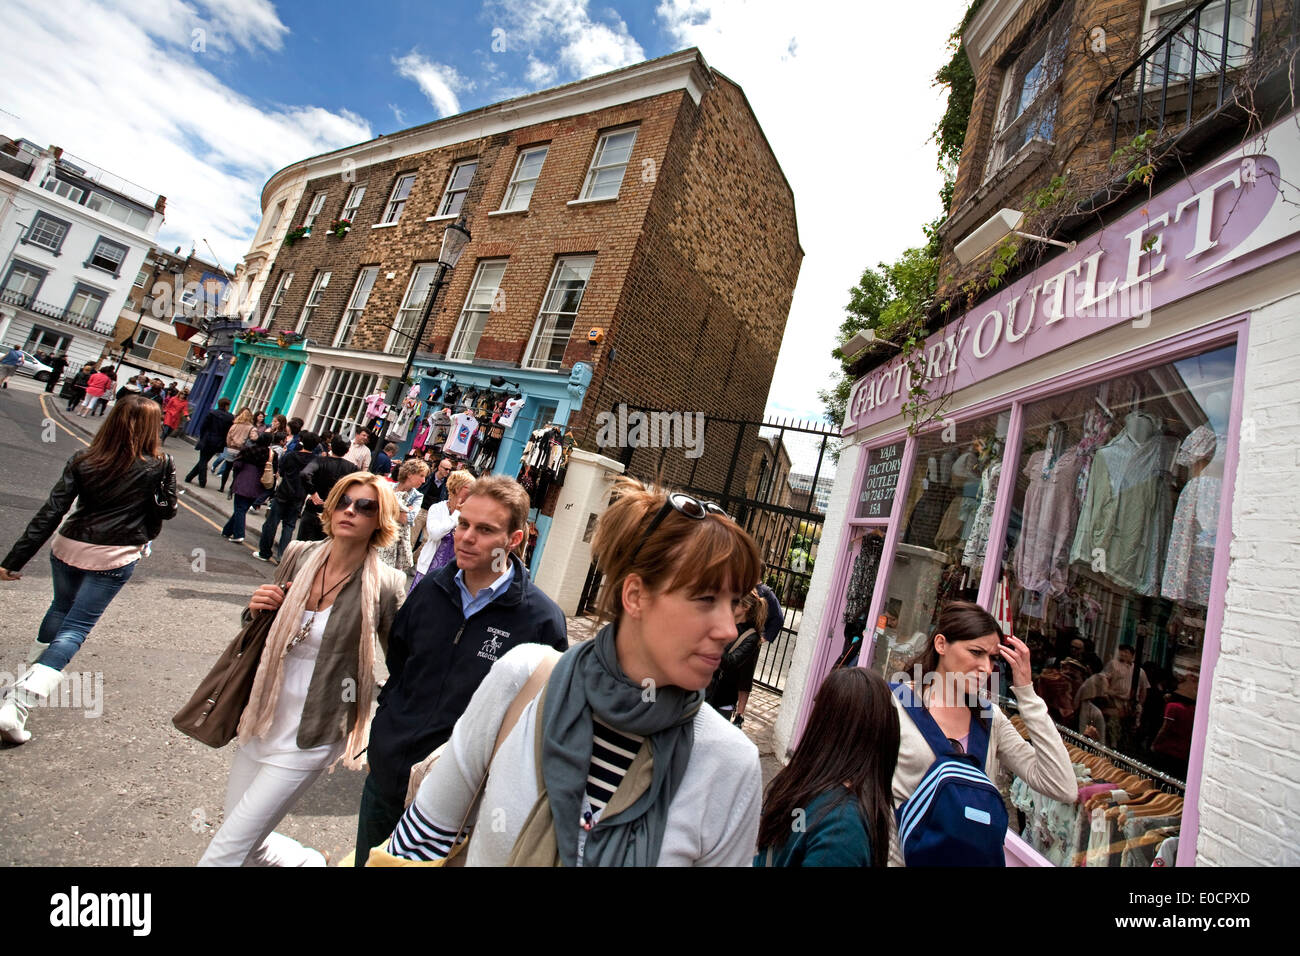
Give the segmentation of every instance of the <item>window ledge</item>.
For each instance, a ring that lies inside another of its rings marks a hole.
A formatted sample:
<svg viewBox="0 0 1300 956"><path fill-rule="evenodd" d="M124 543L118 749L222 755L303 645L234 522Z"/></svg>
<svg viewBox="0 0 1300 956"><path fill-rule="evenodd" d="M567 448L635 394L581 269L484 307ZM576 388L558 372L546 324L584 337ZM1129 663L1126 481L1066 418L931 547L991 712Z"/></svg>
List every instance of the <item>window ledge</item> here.
<svg viewBox="0 0 1300 956"><path fill-rule="evenodd" d="M491 217L496 216L519 215L528 213L528 206L521 209L509 210L503 209L499 210L490 211L486 214Z"/></svg>
<svg viewBox="0 0 1300 956"><path fill-rule="evenodd" d="M443 215L431 216L426 218L426 222L454 220L456 219L458 214L447 214Z"/></svg>
<svg viewBox="0 0 1300 956"><path fill-rule="evenodd" d="M370 228L375 229L387 228L397 226L401 219L390 222L373 224Z"/></svg>
<svg viewBox="0 0 1300 956"><path fill-rule="evenodd" d="M619 198L617 194L613 196L606 197L583 199L568 201L566 205L571 206L576 206L596 204L616 201Z"/></svg>

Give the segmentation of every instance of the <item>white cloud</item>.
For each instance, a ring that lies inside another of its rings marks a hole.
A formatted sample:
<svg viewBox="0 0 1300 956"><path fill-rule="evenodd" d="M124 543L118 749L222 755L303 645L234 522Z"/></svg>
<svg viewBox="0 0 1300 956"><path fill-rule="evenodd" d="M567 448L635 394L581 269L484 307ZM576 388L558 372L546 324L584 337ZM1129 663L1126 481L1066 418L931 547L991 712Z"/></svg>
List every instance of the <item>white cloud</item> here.
<svg viewBox="0 0 1300 956"><path fill-rule="evenodd" d="M157 241L166 248L194 243L203 255L205 238L228 269L240 261L259 222L261 188L272 172L304 157L371 138L370 126L359 115L307 105L258 105L230 88L207 69L214 46L210 35L207 54L190 50L190 30L196 21L193 9L179 0L64 0L56 6L37 0L10 0L6 6L6 28L0 35L0 58L7 62L57 64L56 68L24 71L22 81L7 85L5 108L4 133L64 147L70 153L167 198L166 221ZM222 6L225 15L263 11L261 18L229 35L234 43L267 46L284 29L268 3L231 3Z"/></svg>
<svg viewBox="0 0 1300 956"><path fill-rule="evenodd" d="M937 192L941 185L935 144L927 141L943 109L942 92L932 86L932 76L947 57L946 40L964 13L968 0L927 0L923 17L915 4L804 4L793 21L788 3L771 0L661 0L656 13L678 47L698 46L709 64L741 85L793 189L804 258L768 402L768 409L805 418L820 418L823 408L815 393L829 383L838 365L830 356L850 292L864 269L925 241L921 226L940 213Z"/></svg>
<svg viewBox="0 0 1300 956"><path fill-rule="evenodd" d="M626 23L612 10L603 11L604 22L593 19L588 8L588 0L485 0L484 9L493 23L505 30L506 48L512 51L554 49L559 62L574 80L644 61L646 55L640 44L630 35ZM539 85L550 85L559 76L556 67L542 63L529 55L528 78Z"/></svg>
<svg viewBox="0 0 1300 956"><path fill-rule="evenodd" d="M401 58L393 57L393 62L402 77L415 81L442 118L461 112L457 93L471 91L474 87L474 83L460 75L454 67L433 62L413 50Z"/></svg>
<svg viewBox="0 0 1300 956"><path fill-rule="evenodd" d="M115 11L138 24L147 24L147 32L161 44L181 48L197 53L233 53L237 47L250 51L282 49L284 36L289 32L270 0L203 0L206 16L190 4L176 0L117 0L110 5Z"/></svg>

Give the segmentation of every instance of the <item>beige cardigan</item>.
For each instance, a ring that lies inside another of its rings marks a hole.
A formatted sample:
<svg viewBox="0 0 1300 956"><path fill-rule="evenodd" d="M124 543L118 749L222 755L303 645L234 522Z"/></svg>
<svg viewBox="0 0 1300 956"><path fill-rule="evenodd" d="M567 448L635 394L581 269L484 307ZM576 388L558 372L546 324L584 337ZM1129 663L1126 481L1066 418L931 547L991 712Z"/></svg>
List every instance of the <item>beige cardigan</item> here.
<svg viewBox="0 0 1300 956"><path fill-rule="evenodd" d="M1005 714L995 705L985 772L996 786L1000 764L1022 779L1033 789L1048 797L1065 802L1077 800L1076 778L1069 756L1043 701L1029 684L1013 688L1023 721L1032 742L1023 739ZM930 747L898 699L891 695L900 723L900 743L898 759L892 785L892 794L896 807L900 806L916 789L936 758ZM896 833L892 831L889 866L905 866Z"/></svg>

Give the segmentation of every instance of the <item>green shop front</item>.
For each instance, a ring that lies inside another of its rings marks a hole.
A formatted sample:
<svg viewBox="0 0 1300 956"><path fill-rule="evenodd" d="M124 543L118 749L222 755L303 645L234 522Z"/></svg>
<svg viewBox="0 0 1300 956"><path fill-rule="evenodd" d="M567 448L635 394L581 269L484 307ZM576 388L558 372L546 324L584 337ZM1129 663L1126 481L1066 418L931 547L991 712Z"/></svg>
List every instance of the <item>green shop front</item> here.
<svg viewBox="0 0 1300 956"><path fill-rule="evenodd" d="M261 412L267 421L276 414L286 414L301 380L308 358L303 341L246 333L236 339L233 346L232 367L226 378L220 397L230 399L232 413L246 406L256 415Z"/></svg>

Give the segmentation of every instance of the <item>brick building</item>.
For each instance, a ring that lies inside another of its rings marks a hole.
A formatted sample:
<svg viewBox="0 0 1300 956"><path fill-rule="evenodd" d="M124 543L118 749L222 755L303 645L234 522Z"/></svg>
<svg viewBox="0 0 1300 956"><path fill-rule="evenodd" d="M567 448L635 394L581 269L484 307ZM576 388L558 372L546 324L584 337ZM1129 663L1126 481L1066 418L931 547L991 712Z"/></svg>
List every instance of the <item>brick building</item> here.
<svg viewBox="0 0 1300 956"><path fill-rule="evenodd" d="M1299 646L1294 621L1300 606L1300 499L1293 492L1300 438L1300 223L1289 185L1300 177L1300 133L1294 88L1300 14L1292 0L983 0L962 37L977 83L949 219L942 225L941 302L917 368L878 353L859 360L823 539L776 735L785 747L798 739L815 689L855 633L867 632L861 662L892 678L932 638L941 604L953 598L977 600L1031 647L1035 686L1081 774L1144 791L1158 813L1126 815L1126 828L1036 793L1011 771L1000 780L1014 809L1004 847L1015 865L1300 864ZM904 406L918 376L933 402L917 414ZM1014 715L1020 695L1002 680L1003 708Z"/></svg>
<svg viewBox="0 0 1300 956"><path fill-rule="evenodd" d="M412 346L446 226L460 220L473 236L437 298L414 365L420 405L410 426L454 398L458 411L468 395L490 399L478 409L491 450L494 402L515 394L524 402L491 454L476 462L514 476L530 433L554 422L584 448L615 454L598 418L622 404L733 418L761 419L801 260L792 192L741 90L692 49L593 78L493 105L302 161L273 175L263 192L264 223L246 261L237 296L262 283L256 325L270 330L262 341L241 343L224 393L241 404L302 416L310 428L348 431L365 420L364 397L389 390ZM681 445L676 431L645 448L636 434L618 433L635 474L682 480L680 453L664 466L664 445ZM724 476L734 460L752 461L758 440L755 429L735 455L733 442L704 442L692 466L700 476ZM536 520L540 542L545 540L553 492Z"/></svg>
<svg viewBox="0 0 1300 956"><path fill-rule="evenodd" d="M222 268L195 255L193 250L184 256L178 246L171 254L155 246L142 264L119 314L114 332L115 348L120 352L127 339L131 340L131 350L123 356L123 368L141 370L188 383L201 364L204 344L203 333L194 331L202 328L203 320L219 314L231 278Z"/></svg>

